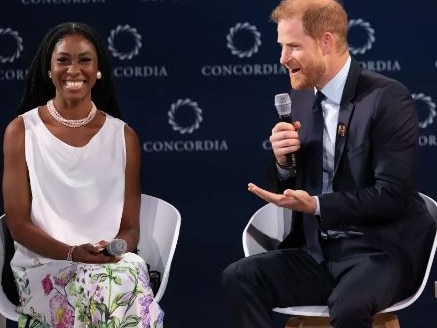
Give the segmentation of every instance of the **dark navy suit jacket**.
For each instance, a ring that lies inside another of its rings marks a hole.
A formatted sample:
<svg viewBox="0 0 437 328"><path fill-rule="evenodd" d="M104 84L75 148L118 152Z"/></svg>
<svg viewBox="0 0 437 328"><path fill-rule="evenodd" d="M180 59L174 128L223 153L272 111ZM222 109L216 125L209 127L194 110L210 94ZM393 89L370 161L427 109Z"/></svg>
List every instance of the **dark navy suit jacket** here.
<svg viewBox="0 0 437 328"><path fill-rule="evenodd" d="M435 231L435 224L417 192L416 183L416 176L418 152L418 122L416 109L408 89L399 82L374 72L362 69L356 60L352 60L341 101L338 121L339 125L335 148L335 159L333 183L333 192L319 195L321 215L320 225L322 230L351 230L360 231L376 247L402 260L406 279L411 282L410 291L414 291L422 279ZM282 182L277 179L276 166L272 165L270 179L276 192L280 192L287 188L302 189L310 192L321 177L315 175L315 163L320 163L321 150L315 146L315 136L311 128L314 118L313 106L315 98L313 90L291 90L293 121L300 121L302 125L299 135L301 140L301 148L297 154L297 177ZM303 244L302 213L294 212L292 231L279 247L295 247Z"/></svg>

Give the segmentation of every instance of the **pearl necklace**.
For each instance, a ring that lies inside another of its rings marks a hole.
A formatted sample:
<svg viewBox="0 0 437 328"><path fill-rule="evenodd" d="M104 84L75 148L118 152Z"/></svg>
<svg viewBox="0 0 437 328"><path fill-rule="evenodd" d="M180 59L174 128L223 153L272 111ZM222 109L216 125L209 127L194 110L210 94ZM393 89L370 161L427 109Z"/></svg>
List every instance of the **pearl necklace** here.
<svg viewBox="0 0 437 328"><path fill-rule="evenodd" d="M66 119L59 114L54 105L53 99L52 99L47 102L47 108L50 115L58 122L68 127L76 128L84 126L91 122L95 116L97 111L95 104L91 101L91 105L92 105L91 109L89 113L86 118L76 120L72 120Z"/></svg>

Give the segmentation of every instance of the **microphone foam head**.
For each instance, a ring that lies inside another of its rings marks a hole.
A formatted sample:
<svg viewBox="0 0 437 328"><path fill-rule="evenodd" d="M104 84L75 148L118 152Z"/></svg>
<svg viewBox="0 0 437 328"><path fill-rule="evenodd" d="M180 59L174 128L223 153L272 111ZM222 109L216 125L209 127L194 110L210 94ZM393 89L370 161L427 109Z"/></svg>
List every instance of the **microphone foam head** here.
<svg viewBox="0 0 437 328"><path fill-rule="evenodd" d="M279 94L275 95L275 106L278 112L279 116L286 116L291 114L291 101L290 97L288 93L281 93L283 94Z"/></svg>
<svg viewBox="0 0 437 328"><path fill-rule="evenodd" d="M127 248L127 243L125 240L121 239L114 239L108 244L106 248L108 253L111 255L118 256L120 256L126 252Z"/></svg>

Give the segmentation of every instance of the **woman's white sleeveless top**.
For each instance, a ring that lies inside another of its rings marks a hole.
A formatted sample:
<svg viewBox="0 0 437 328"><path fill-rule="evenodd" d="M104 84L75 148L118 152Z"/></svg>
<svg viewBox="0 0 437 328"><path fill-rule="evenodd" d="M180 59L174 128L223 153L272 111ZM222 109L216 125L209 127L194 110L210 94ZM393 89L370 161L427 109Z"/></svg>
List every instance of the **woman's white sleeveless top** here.
<svg viewBox="0 0 437 328"><path fill-rule="evenodd" d="M25 129L25 156L28 169L32 196L31 209L31 219L34 224L58 240L70 245L76 245L86 243L95 243L101 240L111 241L119 231L124 201L126 154L124 131L125 122L108 115L103 126L84 147L74 147L65 143L56 137L50 132L42 121L38 113L38 107L23 114ZM22 266L26 267L49 262L52 259L44 258L28 250L16 242L16 250L12 262L12 266Z"/></svg>

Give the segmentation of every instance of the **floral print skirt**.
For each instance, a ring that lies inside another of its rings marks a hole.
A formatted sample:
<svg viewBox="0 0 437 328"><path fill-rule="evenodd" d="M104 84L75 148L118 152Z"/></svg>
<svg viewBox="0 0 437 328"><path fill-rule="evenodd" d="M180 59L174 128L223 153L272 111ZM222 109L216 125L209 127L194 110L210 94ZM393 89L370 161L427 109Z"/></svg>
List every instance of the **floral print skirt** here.
<svg viewBox="0 0 437 328"><path fill-rule="evenodd" d="M21 314L18 327L45 327L66 328L70 327L91 328L119 328L129 327L162 328L164 313L153 298L153 292L149 285L149 277L146 264L140 257L132 253L126 253L119 262L108 264L90 264L62 261L55 261L29 268L13 267L14 277L19 290L21 304L16 310Z"/></svg>

